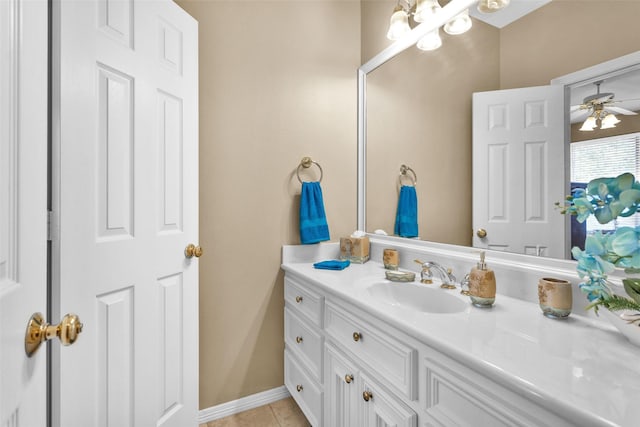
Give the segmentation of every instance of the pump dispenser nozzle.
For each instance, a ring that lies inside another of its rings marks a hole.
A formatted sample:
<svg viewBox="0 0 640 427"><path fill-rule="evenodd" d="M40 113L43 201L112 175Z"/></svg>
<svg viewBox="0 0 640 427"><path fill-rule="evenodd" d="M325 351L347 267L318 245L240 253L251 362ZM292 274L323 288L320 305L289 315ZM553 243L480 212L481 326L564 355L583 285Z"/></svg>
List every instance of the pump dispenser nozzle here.
<svg viewBox="0 0 640 427"><path fill-rule="evenodd" d="M485 253L486 252L482 251L480 253L480 260L477 264L477 268L480 270L487 270L487 267L485 261Z"/></svg>

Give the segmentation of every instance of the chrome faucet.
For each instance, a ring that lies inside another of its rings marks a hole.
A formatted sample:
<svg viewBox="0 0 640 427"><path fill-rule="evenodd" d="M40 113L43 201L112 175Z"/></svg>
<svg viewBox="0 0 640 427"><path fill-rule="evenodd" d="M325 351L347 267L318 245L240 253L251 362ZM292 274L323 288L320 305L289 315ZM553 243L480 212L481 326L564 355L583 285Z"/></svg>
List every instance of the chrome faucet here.
<svg viewBox="0 0 640 427"><path fill-rule="evenodd" d="M419 260L415 260L415 262L421 264L422 268L421 273L421 283L428 284L434 283L432 282L434 271L441 278L442 282L441 287L447 289L454 289L456 288L455 284L456 280L455 276L452 273L452 269L446 269L438 263L431 261L423 262Z"/></svg>

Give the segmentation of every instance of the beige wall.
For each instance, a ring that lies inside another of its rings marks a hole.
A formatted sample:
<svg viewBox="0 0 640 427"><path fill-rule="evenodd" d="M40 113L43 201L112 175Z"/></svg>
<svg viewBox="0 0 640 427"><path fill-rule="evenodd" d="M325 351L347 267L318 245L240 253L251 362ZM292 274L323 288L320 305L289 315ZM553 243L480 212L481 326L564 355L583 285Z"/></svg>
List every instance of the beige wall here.
<svg viewBox="0 0 640 427"><path fill-rule="evenodd" d="M640 0L608 0L604 2L593 0L553 0L552 2L517 21L501 30L500 72L502 89L531 86L546 85L554 78L640 50L638 30L638 17L640 17Z"/></svg>
<svg viewBox="0 0 640 427"><path fill-rule="evenodd" d="M283 275L280 269L282 244L299 244L297 228L300 184L295 177L295 170L303 156L310 156L324 168L322 187L332 240L348 234L356 227L356 70L360 62L360 26L359 3L352 1L219 1L185 0L178 3L199 21L200 99L200 242L206 252L200 261L200 407L205 408L283 385Z"/></svg>

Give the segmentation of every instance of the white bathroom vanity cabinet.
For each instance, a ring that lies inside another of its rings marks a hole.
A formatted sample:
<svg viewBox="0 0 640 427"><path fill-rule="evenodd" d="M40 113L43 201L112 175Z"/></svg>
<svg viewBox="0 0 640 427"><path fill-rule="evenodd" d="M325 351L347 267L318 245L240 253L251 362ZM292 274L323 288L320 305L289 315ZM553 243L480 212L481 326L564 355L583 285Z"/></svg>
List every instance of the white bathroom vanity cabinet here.
<svg viewBox="0 0 640 427"><path fill-rule="evenodd" d="M433 285L394 283L385 281L383 264L372 261L362 265L354 264L342 271L315 270L312 262L333 258L333 245L325 244L318 248L286 247L283 253L285 276L285 385L313 426L401 426L405 427L466 426L631 426L640 424L639 412L632 403L640 397L640 371L635 362L638 349L627 342L618 332L601 322L581 316L573 316L565 321L555 321L544 317L536 303L499 294L492 309L477 309L458 290L448 291ZM404 301L394 293L403 286L429 286L432 292L450 292L440 313L437 308L422 309L416 301ZM466 305L446 313L446 301L451 298L461 299ZM373 287L390 289L388 295L372 292ZM422 257L433 257L426 251ZM407 258L417 253L405 253Z"/></svg>

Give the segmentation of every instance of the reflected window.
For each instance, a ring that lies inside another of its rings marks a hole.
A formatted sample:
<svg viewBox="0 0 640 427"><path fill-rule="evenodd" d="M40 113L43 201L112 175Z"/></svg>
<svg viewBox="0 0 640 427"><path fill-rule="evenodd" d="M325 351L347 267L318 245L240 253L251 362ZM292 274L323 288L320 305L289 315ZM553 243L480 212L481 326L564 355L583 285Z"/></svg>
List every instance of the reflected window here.
<svg viewBox="0 0 640 427"><path fill-rule="evenodd" d="M572 187L583 185L594 179L604 177L614 177L627 172L633 173L636 179L640 178L640 133L622 135L570 143L571 179ZM607 230L612 231L620 227L626 226L635 227L640 225L640 215L636 214L626 218L619 218L607 224L599 224L593 215L586 220L586 234L598 230Z"/></svg>

